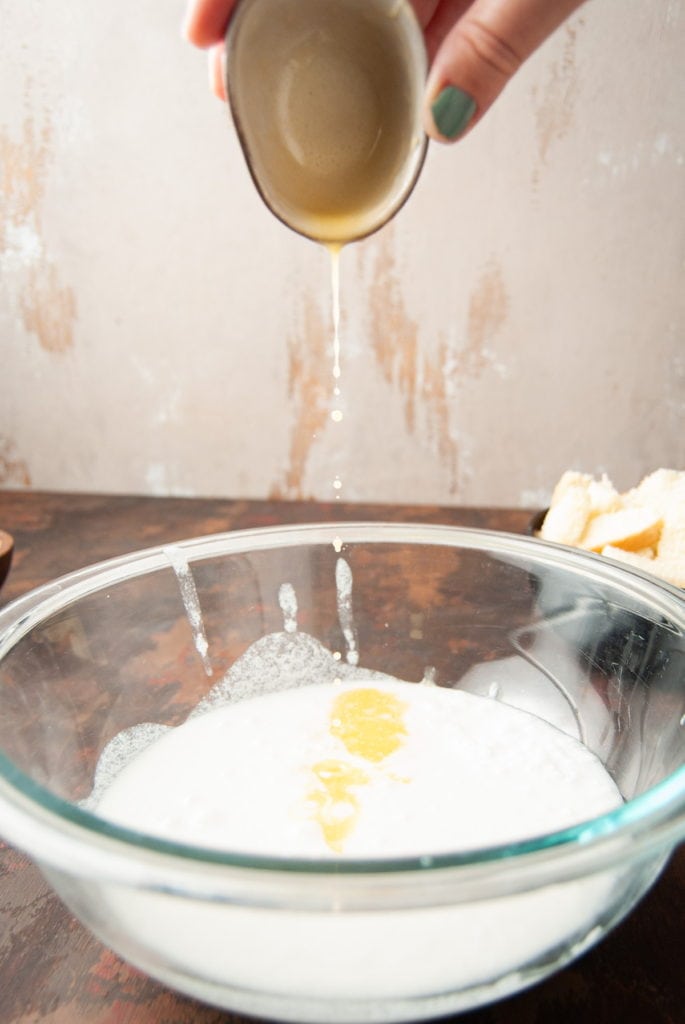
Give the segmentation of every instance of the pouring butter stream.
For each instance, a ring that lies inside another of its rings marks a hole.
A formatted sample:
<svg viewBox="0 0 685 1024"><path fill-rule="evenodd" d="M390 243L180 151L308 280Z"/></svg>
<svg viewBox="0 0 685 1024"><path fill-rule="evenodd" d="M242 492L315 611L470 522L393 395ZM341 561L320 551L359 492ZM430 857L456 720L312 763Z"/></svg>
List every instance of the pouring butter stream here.
<svg viewBox="0 0 685 1024"><path fill-rule="evenodd" d="M295 231L326 246L330 251L334 333L333 348L334 406L330 416L336 424L344 417L340 404L339 257L342 246L375 232L399 210L413 189L423 164L427 144L420 113L428 65L423 36L409 0L239 0L226 37L226 88L235 124L250 173L261 197L277 218ZM341 482L337 475L332 483L339 499Z"/></svg>

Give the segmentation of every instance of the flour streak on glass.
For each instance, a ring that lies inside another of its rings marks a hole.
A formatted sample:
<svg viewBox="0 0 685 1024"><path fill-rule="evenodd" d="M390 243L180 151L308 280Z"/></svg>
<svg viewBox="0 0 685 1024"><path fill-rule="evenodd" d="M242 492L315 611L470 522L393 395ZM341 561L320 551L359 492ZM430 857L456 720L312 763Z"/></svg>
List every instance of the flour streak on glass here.
<svg viewBox="0 0 685 1024"><path fill-rule="evenodd" d="M191 628L195 647L201 659L207 676L211 676L213 672L212 666L208 651L208 643L204 628L200 604L194 580L188 563L180 548L173 546L164 547L164 553L171 565L177 578L186 615Z"/></svg>

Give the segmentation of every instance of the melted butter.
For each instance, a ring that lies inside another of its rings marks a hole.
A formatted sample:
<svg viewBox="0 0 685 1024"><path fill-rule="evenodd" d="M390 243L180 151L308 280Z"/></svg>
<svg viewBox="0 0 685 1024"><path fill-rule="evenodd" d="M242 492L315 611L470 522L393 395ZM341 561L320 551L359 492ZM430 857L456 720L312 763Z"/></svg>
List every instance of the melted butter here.
<svg viewBox="0 0 685 1024"><path fill-rule="evenodd" d="M340 254L342 245L330 242L327 246L331 260L331 285L332 307L333 337L333 394L335 406L330 412L331 420L335 423L340 423L343 419L343 410L339 407L341 394L340 381L341 374L340 349ZM336 501L340 501L343 484L341 478L337 473L332 481Z"/></svg>
<svg viewBox="0 0 685 1024"><path fill-rule="evenodd" d="M382 761L399 748L407 734L404 718L406 704L391 693L370 687L343 691L333 701L330 715L329 732L343 743L348 752L375 765ZM329 848L338 854L342 852L345 841L355 826L360 813L360 803L356 788L370 784L371 778L362 768L340 759L332 758L315 763L311 768L319 784L309 794L309 798L316 808L314 817ZM391 774L392 781L405 783L410 780Z"/></svg>
<svg viewBox="0 0 685 1024"><path fill-rule="evenodd" d="M380 762L398 749L407 734L404 718L406 704L391 693L373 688L359 688L341 693L334 702L331 715L330 733L340 739L350 753L375 763Z"/></svg>
<svg viewBox="0 0 685 1024"><path fill-rule="evenodd" d="M335 759L328 759L313 765L311 769L321 785L310 793L310 798L316 806L315 818L321 829L327 845L335 852L342 852L344 841L352 830L359 815L359 800L353 788L369 783L369 777L363 770L343 761Z"/></svg>

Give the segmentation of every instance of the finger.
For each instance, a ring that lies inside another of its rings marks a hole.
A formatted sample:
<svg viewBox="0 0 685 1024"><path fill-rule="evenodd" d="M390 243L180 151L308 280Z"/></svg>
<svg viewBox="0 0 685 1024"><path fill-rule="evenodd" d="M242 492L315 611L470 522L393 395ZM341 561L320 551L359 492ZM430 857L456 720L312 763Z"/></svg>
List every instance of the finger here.
<svg viewBox="0 0 685 1024"><path fill-rule="evenodd" d="M462 135L482 117L520 66L555 29L581 4L584 0L474 0L454 25L448 28L448 18L460 0L448 0L438 10L427 31L437 49L427 84L424 123L427 134L440 141L452 141Z"/></svg>
<svg viewBox="0 0 685 1024"><path fill-rule="evenodd" d="M190 42L199 47L206 48L223 40L230 17L236 0L190 0L183 23L182 31L184 35Z"/></svg>
<svg viewBox="0 0 685 1024"><path fill-rule="evenodd" d="M454 24L459 20L472 4L474 0L440 0L434 7L434 11L429 21L424 27L424 32L429 59L431 64L445 37Z"/></svg>
<svg viewBox="0 0 685 1024"><path fill-rule="evenodd" d="M220 43L212 47L208 53L209 69L209 79L210 89L219 100L226 101L227 97L225 84L224 61L224 44Z"/></svg>
<svg viewBox="0 0 685 1024"><path fill-rule="evenodd" d="M437 7L439 6L440 0L412 0L412 4L418 21L422 28L426 28L433 16Z"/></svg>

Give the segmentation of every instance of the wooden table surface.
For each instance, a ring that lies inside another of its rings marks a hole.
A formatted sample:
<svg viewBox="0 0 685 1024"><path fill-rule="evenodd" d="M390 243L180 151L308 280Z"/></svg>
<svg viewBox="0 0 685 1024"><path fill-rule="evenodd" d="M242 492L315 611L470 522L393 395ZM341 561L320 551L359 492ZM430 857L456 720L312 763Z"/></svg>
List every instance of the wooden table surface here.
<svg viewBox="0 0 685 1024"><path fill-rule="evenodd" d="M336 520L376 520L438 523L525 532L532 513L522 510L388 506L78 495L0 491L0 528L15 536L15 549L11 571L0 593L0 605L52 578L101 559L202 534L257 526ZM140 974L104 948L65 910L27 858L0 842L0 1024L216 1024L242 1021L246 1018L204 1006L172 992ZM601 944L556 976L518 996L457 1017L461 1024L684 1024L685 1014L685 846L674 854L660 880L633 913Z"/></svg>

